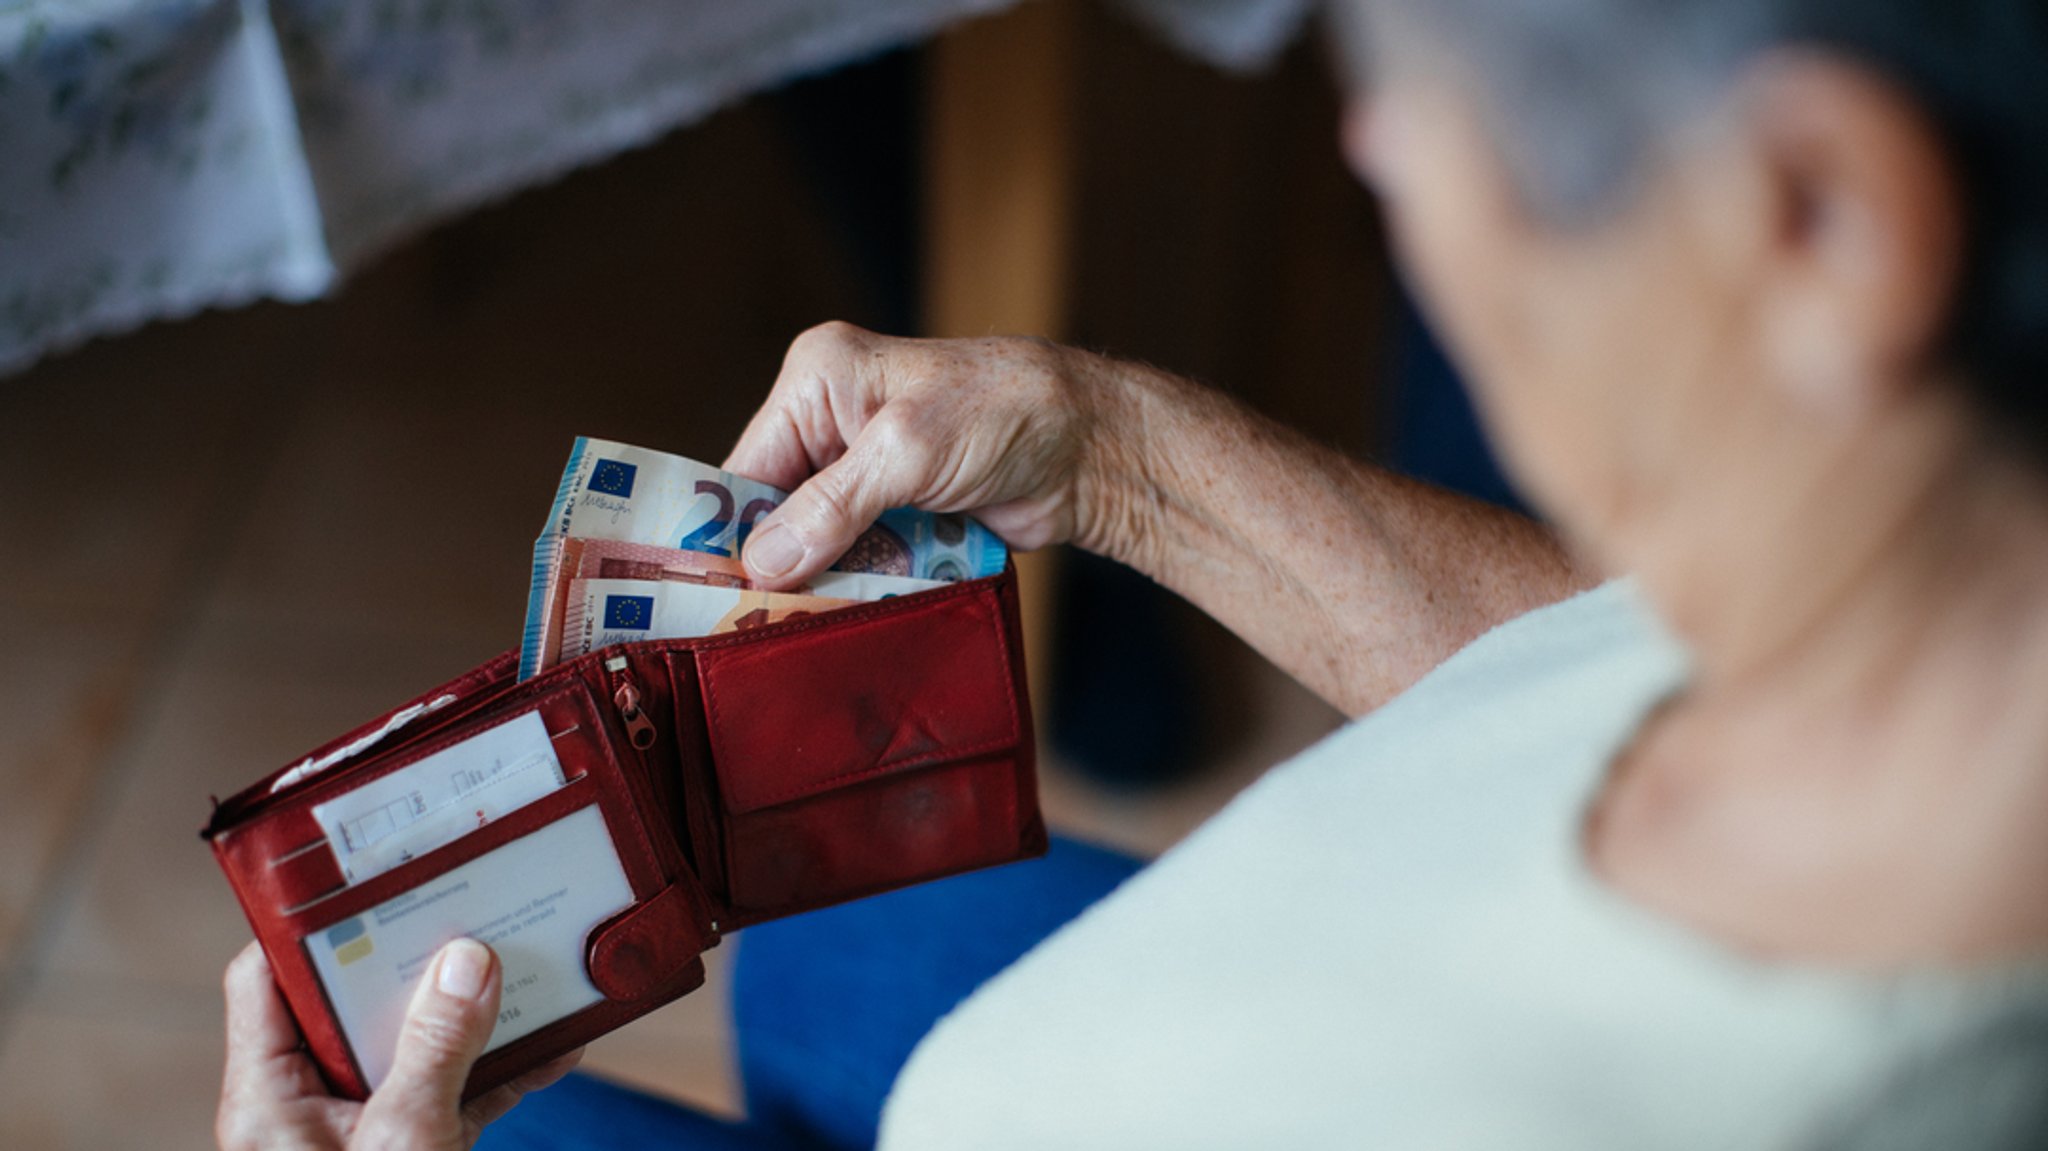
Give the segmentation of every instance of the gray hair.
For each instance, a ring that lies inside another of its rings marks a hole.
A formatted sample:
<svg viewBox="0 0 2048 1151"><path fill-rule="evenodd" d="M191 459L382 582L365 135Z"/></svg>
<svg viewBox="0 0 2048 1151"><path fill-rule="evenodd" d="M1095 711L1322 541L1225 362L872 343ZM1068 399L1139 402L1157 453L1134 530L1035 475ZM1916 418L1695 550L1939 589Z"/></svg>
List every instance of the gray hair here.
<svg viewBox="0 0 2048 1151"><path fill-rule="evenodd" d="M1487 120L1521 196L1539 216L1562 225L1588 223L1629 196L1662 141L1721 93L1759 53L1779 46L1817 49L1869 66L1912 95L1941 131L1964 187L1970 232L1965 281L1954 307L1949 351L1990 409L2023 422L2048 457L2048 4L2040 0L1337 0L1338 28L1350 58L1365 62L1379 45L1367 43L1386 15L1427 31L1481 77Z"/></svg>
<svg viewBox="0 0 2048 1151"><path fill-rule="evenodd" d="M1354 75L1370 73L1387 23L1368 16L1392 16L1431 33L1434 41L1447 45L1485 82L1488 123L1525 199L1545 218L1562 223L1588 221L1624 195L1658 138L1720 92L1749 53L1768 42L1761 11L1770 0L1340 0L1331 10Z"/></svg>

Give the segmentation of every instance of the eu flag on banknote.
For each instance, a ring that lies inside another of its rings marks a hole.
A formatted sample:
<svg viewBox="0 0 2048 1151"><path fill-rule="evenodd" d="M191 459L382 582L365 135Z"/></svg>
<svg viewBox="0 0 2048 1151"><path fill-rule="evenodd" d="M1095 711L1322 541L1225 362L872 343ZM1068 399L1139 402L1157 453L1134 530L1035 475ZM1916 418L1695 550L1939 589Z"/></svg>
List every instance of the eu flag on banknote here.
<svg viewBox="0 0 2048 1151"><path fill-rule="evenodd" d="M606 597L604 617L604 628L609 629L645 630L651 626L654 602L654 596L611 595Z"/></svg>
<svg viewBox="0 0 2048 1151"><path fill-rule="evenodd" d="M612 459L600 458L595 465L589 481L589 487L591 491L623 498L630 497L634 486L638 466Z"/></svg>

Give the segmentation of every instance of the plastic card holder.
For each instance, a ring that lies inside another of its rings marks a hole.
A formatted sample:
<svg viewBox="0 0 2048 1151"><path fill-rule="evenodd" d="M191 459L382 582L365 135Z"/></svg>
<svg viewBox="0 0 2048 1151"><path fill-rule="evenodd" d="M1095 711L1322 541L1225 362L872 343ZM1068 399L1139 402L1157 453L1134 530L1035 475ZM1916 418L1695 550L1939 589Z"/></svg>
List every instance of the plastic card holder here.
<svg viewBox="0 0 2048 1151"><path fill-rule="evenodd" d="M480 710L426 739L338 770L275 808L219 833L215 845L232 861L231 878L273 873L272 860L248 856L278 842L278 825L321 836L310 809L521 716L540 714L568 783L453 841L376 876L288 906L239 892L318 1064L342 1093L362 1098L381 1077L389 1051L356 1049L350 1037L383 1044L386 1003L368 1001L376 969L416 979L422 957L459 933L486 938L516 922L531 942L556 933L573 918L578 957L595 922L583 923L602 906L611 915L662 892L668 882L626 774L614 754L591 690L574 677ZM501 944L507 981L506 1011L527 991L529 1003L578 1003L572 1014L599 1016L579 1026L563 1026L560 1014L531 1025L524 1011L499 1025L506 1031L478 1065L471 1083L479 1089L546 1057L534 1048L563 1051L618 1024L581 971L579 988L565 989L557 962L550 990L546 973L516 966ZM553 854L566 851L583 861L572 892ZM394 998L401 1013L410 984ZM516 990L512 983L531 975L535 980ZM266 901L272 915L253 914Z"/></svg>
<svg viewBox="0 0 2048 1151"><path fill-rule="evenodd" d="M531 725L537 735L545 738L553 761L547 768L564 782L552 791L568 790L606 758L602 739L592 739L597 718L586 688L573 683L530 699L519 700L469 717L428 737L369 756L288 790L263 797L258 808L225 839L224 847L248 867L271 909L281 915L298 915L377 877L373 874L352 876L345 860L350 852L334 841L349 817L370 813L395 791L405 791L403 776L432 770L435 763L478 743L496 740L510 730ZM476 810L476 826L483 828L517 814L522 802L508 810ZM436 838L420 859L436 856L440 849L471 840L474 831ZM450 784L437 770L427 786ZM377 796L358 806L351 799ZM531 802L553 799L551 792ZM340 817L322 821L323 812Z"/></svg>
<svg viewBox="0 0 2048 1151"><path fill-rule="evenodd" d="M529 710L465 733L464 738L314 807L310 810L346 882L361 882L447 844L557 790L569 781L553 743L574 733L576 727L551 733L539 710Z"/></svg>
<svg viewBox="0 0 2048 1151"><path fill-rule="evenodd" d="M590 932L637 902L601 810L588 804L452 869L434 875L392 899L303 937L301 941L365 1082L373 1091L388 1073L408 1001L439 947L463 935L491 945L501 961L503 989L498 1023L485 1050L493 1051L605 999L584 965Z"/></svg>

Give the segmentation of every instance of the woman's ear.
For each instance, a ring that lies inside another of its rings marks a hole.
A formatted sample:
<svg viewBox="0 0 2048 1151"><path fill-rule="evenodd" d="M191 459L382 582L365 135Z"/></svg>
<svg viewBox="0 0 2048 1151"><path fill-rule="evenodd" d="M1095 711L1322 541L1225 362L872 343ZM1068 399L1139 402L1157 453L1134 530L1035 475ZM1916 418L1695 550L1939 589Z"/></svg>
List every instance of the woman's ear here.
<svg viewBox="0 0 2048 1151"><path fill-rule="evenodd" d="M1783 52L1762 60L1737 85L1738 124L1760 169L1768 206L1756 284L1766 360L1796 402L1824 416L1847 418L1870 411L1929 374L1959 289L1967 227L1960 179L1934 124L1907 93L1862 66L1817 52Z"/></svg>

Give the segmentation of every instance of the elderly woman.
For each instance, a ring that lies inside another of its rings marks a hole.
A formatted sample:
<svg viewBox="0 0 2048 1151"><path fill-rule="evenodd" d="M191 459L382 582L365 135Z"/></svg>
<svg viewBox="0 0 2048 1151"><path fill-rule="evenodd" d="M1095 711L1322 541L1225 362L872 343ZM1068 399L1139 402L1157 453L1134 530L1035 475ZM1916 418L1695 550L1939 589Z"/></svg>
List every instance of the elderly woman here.
<svg viewBox="0 0 2048 1151"><path fill-rule="evenodd" d="M2039 0L1357 0L1341 12L1356 84L1343 146L1384 201L1402 262L1476 384L1483 416L1526 490L1568 538L1340 456L1166 373L1026 340L911 342L831 325L803 336L729 466L799 490L757 530L743 558L762 579L791 584L823 568L885 506L969 511L1024 548L1066 540L1136 567L1208 611L1358 721L1259 782L1193 836L988 980L875 1080L882 1143L895 1148L2035 1146L2044 1130L2041 1019L2048 982L2048 369L2048 11ZM1031 886L1095 865L1069 851L1013 875L984 920L1038 916ZM873 1116L800 1123L810 1146L859 1142ZM764 961L786 995L808 994L796 962L763 943ZM233 1080L223 1130L273 1104ZM421 1121L461 1135L450 1092ZM893 966L905 998L927 965ZM829 971L836 953L819 935L809 961Z"/></svg>

